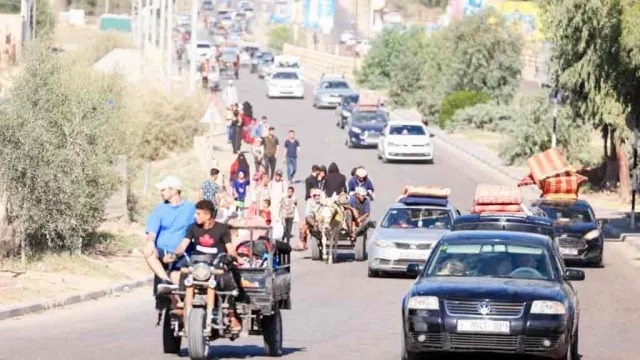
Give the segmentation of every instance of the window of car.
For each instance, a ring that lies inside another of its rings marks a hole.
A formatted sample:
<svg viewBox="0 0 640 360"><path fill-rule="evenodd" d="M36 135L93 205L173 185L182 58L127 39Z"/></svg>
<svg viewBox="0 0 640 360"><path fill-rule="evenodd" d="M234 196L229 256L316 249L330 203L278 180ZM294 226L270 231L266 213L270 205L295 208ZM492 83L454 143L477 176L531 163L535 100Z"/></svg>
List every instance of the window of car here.
<svg viewBox="0 0 640 360"><path fill-rule="evenodd" d="M523 244L499 243L491 241L469 239L465 244L441 242L434 248L435 255L431 258L426 270L426 276L476 277L525 279L538 280L555 280L555 266L552 262L554 257L546 248L537 245Z"/></svg>
<svg viewBox="0 0 640 360"><path fill-rule="evenodd" d="M387 118L383 113L379 112L358 112L353 115L352 121L355 123L374 124L381 124L387 122Z"/></svg>
<svg viewBox="0 0 640 360"><path fill-rule="evenodd" d="M430 229L451 229L453 218L450 210L445 208L421 207L413 207L399 208L390 208L387 212L381 224L381 228L407 228L411 229L415 228Z"/></svg>
<svg viewBox="0 0 640 360"><path fill-rule="evenodd" d="M343 81L328 81L323 83L322 88L325 89L349 89L349 84Z"/></svg>
<svg viewBox="0 0 640 360"><path fill-rule="evenodd" d="M426 131L425 131L424 127L417 125L394 125L390 127L389 134L392 135L426 135Z"/></svg>
<svg viewBox="0 0 640 360"><path fill-rule="evenodd" d="M479 222L455 223L452 228L453 231L474 230L499 231L507 231L531 233L544 235L554 238L553 228L533 224L499 221L481 221Z"/></svg>
<svg viewBox="0 0 640 360"><path fill-rule="evenodd" d="M204 49L204 48L208 49L211 48L211 45L207 43L198 43L197 46L197 48Z"/></svg>
<svg viewBox="0 0 640 360"><path fill-rule="evenodd" d="M595 222L595 215L589 207L583 205L573 204L547 204L543 203L536 206L543 210L549 218L550 218L554 221L566 221L576 223L591 223Z"/></svg>
<svg viewBox="0 0 640 360"><path fill-rule="evenodd" d="M278 72L273 75L273 79L291 80L295 80L299 79L299 77L297 73L293 72Z"/></svg>

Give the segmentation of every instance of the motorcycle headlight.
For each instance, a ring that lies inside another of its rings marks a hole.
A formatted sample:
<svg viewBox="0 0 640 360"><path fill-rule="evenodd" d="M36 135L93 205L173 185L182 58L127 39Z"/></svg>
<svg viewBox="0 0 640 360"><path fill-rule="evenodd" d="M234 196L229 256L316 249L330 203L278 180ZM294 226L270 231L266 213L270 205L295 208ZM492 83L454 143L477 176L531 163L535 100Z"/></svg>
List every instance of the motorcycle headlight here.
<svg viewBox="0 0 640 360"><path fill-rule="evenodd" d="M192 272L193 278L197 281L206 281L210 278L212 273L209 265L204 263L197 263L193 268Z"/></svg>
<svg viewBox="0 0 640 360"><path fill-rule="evenodd" d="M407 306L409 309L420 310L439 310L439 301L438 297L432 296L414 296L409 299Z"/></svg>
<svg viewBox="0 0 640 360"><path fill-rule="evenodd" d="M358 128L354 127L352 127L351 130L353 132L357 134L363 133L362 132L362 130Z"/></svg>
<svg viewBox="0 0 640 360"><path fill-rule="evenodd" d="M562 303L554 301L533 301L530 312L532 314L560 315L566 314L566 308Z"/></svg>
<svg viewBox="0 0 640 360"><path fill-rule="evenodd" d="M594 229L583 236L584 239L587 240L593 240L597 238L601 235L601 231L598 229Z"/></svg>

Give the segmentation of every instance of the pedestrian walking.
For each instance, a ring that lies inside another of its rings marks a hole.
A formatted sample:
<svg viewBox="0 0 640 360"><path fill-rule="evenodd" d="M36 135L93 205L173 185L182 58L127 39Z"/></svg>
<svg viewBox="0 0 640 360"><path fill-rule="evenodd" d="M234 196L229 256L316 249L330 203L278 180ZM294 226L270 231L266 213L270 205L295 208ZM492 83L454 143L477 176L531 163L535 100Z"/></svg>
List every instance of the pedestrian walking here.
<svg viewBox="0 0 640 360"><path fill-rule="evenodd" d="M252 145L252 153L256 170L260 169L260 168L264 163L264 146L262 140L262 138L255 138L254 142Z"/></svg>
<svg viewBox="0 0 640 360"><path fill-rule="evenodd" d="M292 237L293 222L299 221L299 217L297 209L297 200L295 196L295 190L293 186L289 186L287 189L287 193L285 197L281 200L280 213L281 211L280 217L283 221L284 229L283 237L283 241L285 241L289 244Z"/></svg>
<svg viewBox="0 0 640 360"><path fill-rule="evenodd" d="M275 127L269 127L268 134L264 137L263 141L264 145L264 155L265 163L271 179L273 179L276 171L277 155L279 147L279 141L275 134Z"/></svg>
<svg viewBox="0 0 640 360"><path fill-rule="evenodd" d="M300 152L300 142L296 139L294 130L290 130L288 135L288 139L284 143L284 151L286 162L287 174L287 178L290 183L293 183L293 179L296 173L297 169L297 162Z"/></svg>
<svg viewBox="0 0 640 360"><path fill-rule="evenodd" d="M219 174L219 169L213 167L210 171L210 178L204 181L201 186L201 193L200 200L208 200L214 203L217 208L216 194L220 191L220 186L217 181Z"/></svg>
<svg viewBox="0 0 640 360"><path fill-rule="evenodd" d="M243 125L242 120L241 114L237 108L234 112L234 118L231 123L232 144L233 152L234 154L238 154L241 148L242 134Z"/></svg>

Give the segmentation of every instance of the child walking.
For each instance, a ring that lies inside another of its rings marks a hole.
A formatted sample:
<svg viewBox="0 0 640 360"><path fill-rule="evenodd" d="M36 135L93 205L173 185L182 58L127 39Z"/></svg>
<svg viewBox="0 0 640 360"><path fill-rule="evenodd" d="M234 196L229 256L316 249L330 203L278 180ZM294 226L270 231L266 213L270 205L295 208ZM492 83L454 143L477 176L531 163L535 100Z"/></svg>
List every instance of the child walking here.
<svg viewBox="0 0 640 360"><path fill-rule="evenodd" d="M282 198L281 202L280 213L284 223L284 228L283 241L290 243L292 236L292 230L293 224L296 220L297 216L297 200L294 194L295 190L293 186L289 186L287 189L287 193L285 197Z"/></svg>

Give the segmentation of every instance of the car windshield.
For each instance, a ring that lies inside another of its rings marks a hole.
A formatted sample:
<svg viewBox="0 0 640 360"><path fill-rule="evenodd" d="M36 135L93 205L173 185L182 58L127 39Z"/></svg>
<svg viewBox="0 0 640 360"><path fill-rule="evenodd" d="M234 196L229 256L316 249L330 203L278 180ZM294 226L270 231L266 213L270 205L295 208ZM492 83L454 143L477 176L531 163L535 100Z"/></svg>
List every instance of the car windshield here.
<svg viewBox="0 0 640 360"><path fill-rule="evenodd" d="M445 242L439 244L435 250L435 256L431 258L427 268L427 276L483 277L494 278L505 278L547 280L555 279L550 256L546 249L540 246L527 244L517 244L469 239L469 242L450 244Z"/></svg>
<svg viewBox="0 0 640 360"><path fill-rule="evenodd" d="M453 231L474 230L501 231L509 231L531 233L545 235L553 238L554 236L553 228L532 224L497 221L487 221L483 222L457 223L453 225Z"/></svg>
<svg viewBox="0 0 640 360"><path fill-rule="evenodd" d="M389 132L390 135L426 135L425 129L421 126L417 125L395 125L390 127Z"/></svg>
<svg viewBox="0 0 640 360"><path fill-rule="evenodd" d="M411 228L434 229L451 229L452 223L452 215L450 210L445 208L412 207L410 208L390 208L382 221L381 228Z"/></svg>
<svg viewBox="0 0 640 360"><path fill-rule="evenodd" d="M211 45L209 44L200 43L202 44L197 44L197 48L211 48Z"/></svg>
<svg viewBox="0 0 640 360"><path fill-rule="evenodd" d="M287 68L299 68L299 64L296 62L290 62L282 61L278 63L278 67Z"/></svg>
<svg viewBox="0 0 640 360"><path fill-rule="evenodd" d="M349 89L349 85L346 82L342 81L328 81L330 82L325 82L322 86L323 89Z"/></svg>
<svg viewBox="0 0 640 360"><path fill-rule="evenodd" d="M280 72L273 75L273 79L296 80L299 79L297 73L293 72Z"/></svg>
<svg viewBox="0 0 640 360"><path fill-rule="evenodd" d="M572 205L559 205L541 204L537 206L544 211L547 215L550 218L554 221L562 222L589 223L595 222L595 219L590 209L584 206Z"/></svg>
<svg viewBox="0 0 640 360"><path fill-rule="evenodd" d="M381 113L377 112L357 112L353 118L353 122L357 123L376 124L383 124L387 122L386 116Z"/></svg>

